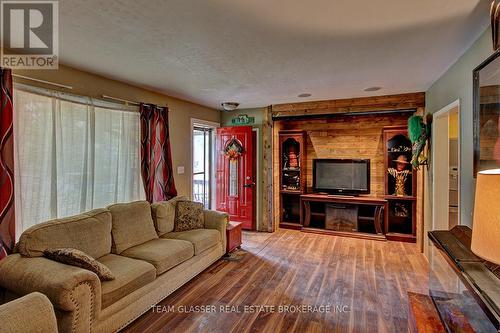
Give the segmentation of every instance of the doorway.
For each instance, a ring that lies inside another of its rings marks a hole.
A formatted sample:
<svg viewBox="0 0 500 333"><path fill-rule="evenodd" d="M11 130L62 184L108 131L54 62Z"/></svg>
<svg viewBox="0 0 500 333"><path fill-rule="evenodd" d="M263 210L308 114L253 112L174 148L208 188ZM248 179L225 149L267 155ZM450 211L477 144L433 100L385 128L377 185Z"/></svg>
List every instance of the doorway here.
<svg viewBox="0 0 500 333"><path fill-rule="evenodd" d="M213 209L215 198L215 168L214 164L215 158L214 154L215 150L215 131L218 126L218 124L200 120L192 119L191 125L192 133L191 142L192 154L191 177L191 197L193 201L199 202L203 203L205 209Z"/></svg>
<svg viewBox="0 0 500 333"><path fill-rule="evenodd" d="M433 137L432 141L433 151L432 161L433 169L433 229L449 230L455 226L460 224L460 105L458 100L457 100L434 114L433 121Z"/></svg>
<svg viewBox="0 0 500 333"><path fill-rule="evenodd" d="M257 184L255 163L256 159L255 155L256 151L255 147L256 135L251 126L238 126L234 127L217 128L216 143L216 209L228 213L231 221L242 222L242 229L251 230L255 230L256 186Z"/></svg>

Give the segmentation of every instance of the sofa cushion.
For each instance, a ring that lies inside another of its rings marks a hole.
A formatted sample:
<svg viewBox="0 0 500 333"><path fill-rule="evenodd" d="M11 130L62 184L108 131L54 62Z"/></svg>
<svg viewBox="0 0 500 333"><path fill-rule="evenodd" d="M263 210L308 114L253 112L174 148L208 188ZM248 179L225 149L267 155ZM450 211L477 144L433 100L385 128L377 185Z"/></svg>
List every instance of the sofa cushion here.
<svg viewBox="0 0 500 333"><path fill-rule="evenodd" d="M46 249L44 252L44 256L52 260L69 265L82 268L91 271L97 275L101 281L106 281L113 280L115 277L107 267L87 254L81 251L75 249L69 248L62 248L58 249Z"/></svg>
<svg viewBox="0 0 500 333"><path fill-rule="evenodd" d="M138 289L154 281L156 277L156 271L154 266L144 261L125 257L118 255L110 254L98 259L98 261L109 268L115 278L114 280L101 282L102 308L105 308Z"/></svg>
<svg viewBox="0 0 500 333"><path fill-rule="evenodd" d="M108 206L108 208L112 216L112 231L113 243L112 252L118 254L129 248L146 242L153 239L158 238L158 236L155 230L151 215L151 211L150 204L146 201L135 201L137 202L115 204Z"/></svg>
<svg viewBox="0 0 500 333"><path fill-rule="evenodd" d="M175 223L174 232L204 228L203 204L201 203L189 201L178 201L176 204L176 210Z"/></svg>
<svg viewBox="0 0 500 333"><path fill-rule="evenodd" d="M158 235L160 236L166 233L174 231L174 227L176 204L179 201L188 201L189 199L184 196L178 196L167 201L158 202L151 204L151 208L152 216Z"/></svg>
<svg viewBox="0 0 500 333"><path fill-rule="evenodd" d="M152 264L156 269L158 276L173 267L191 258L194 254L194 249L192 244L188 241L173 239L154 239L143 244L135 246L124 251L121 255L128 257L146 261Z"/></svg>
<svg viewBox="0 0 500 333"><path fill-rule="evenodd" d="M111 219L111 213L106 209L97 209L84 213L70 217L53 220L33 226L22 233L17 248L20 254L30 257L38 257L43 256L43 250L50 248L73 248L86 253L95 258L103 256L110 253L112 244L111 231L112 226Z"/></svg>
<svg viewBox="0 0 500 333"><path fill-rule="evenodd" d="M221 236L218 230L212 229L196 229L192 230L179 232L174 232L168 233L162 236L162 238L167 239L178 239L188 241L193 244L194 248L194 254L197 255L209 248L213 246L221 243Z"/></svg>

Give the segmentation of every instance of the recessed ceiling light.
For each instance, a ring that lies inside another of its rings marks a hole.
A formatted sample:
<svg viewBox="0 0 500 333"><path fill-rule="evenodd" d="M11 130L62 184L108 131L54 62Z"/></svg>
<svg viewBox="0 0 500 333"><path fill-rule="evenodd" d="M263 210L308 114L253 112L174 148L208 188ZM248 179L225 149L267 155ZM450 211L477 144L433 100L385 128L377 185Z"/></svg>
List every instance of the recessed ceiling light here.
<svg viewBox="0 0 500 333"><path fill-rule="evenodd" d="M304 98L309 97L312 95L309 93L302 93L297 96L300 98Z"/></svg>
<svg viewBox="0 0 500 333"><path fill-rule="evenodd" d="M369 92L377 91L382 89L382 87L375 86L373 87L369 87L364 89L364 91Z"/></svg>

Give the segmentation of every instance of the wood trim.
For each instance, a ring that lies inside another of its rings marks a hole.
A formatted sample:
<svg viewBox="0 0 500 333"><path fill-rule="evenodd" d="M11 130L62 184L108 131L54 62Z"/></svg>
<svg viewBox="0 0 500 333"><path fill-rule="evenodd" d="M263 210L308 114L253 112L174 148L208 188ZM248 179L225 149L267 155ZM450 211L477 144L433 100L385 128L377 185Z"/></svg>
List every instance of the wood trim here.
<svg viewBox="0 0 500 333"><path fill-rule="evenodd" d="M390 233L386 233L386 236L387 240L405 242L411 242L415 243L416 239L417 238L413 235L409 234L396 233L388 232Z"/></svg>
<svg viewBox="0 0 500 333"><path fill-rule="evenodd" d="M319 101L281 104L272 105L272 118L300 116L329 115L334 114L357 113L361 113L379 111L391 111L415 109L425 106L425 93L422 92L410 93L403 94L368 97Z"/></svg>
<svg viewBox="0 0 500 333"><path fill-rule="evenodd" d="M271 115L271 107L268 107L264 115L262 127L263 162L263 173L262 206L262 223L261 225L264 231L273 232L275 229L273 215L273 125Z"/></svg>
<svg viewBox="0 0 500 333"><path fill-rule="evenodd" d="M369 240L386 241L387 239L383 235L363 233L361 232L352 232L338 231L323 229L312 228L306 227L302 227L301 231L303 232L327 235L342 236Z"/></svg>
<svg viewBox="0 0 500 333"><path fill-rule="evenodd" d="M425 173L427 170L427 166L423 165L416 172L417 183L416 202L416 241L419 250L422 254L424 251L424 234L425 212L424 202L425 192ZM416 114L420 116L425 116L425 108L418 108ZM428 156L429 153L427 144L424 149L424 153Z"/></svg>
<svg viewBox="0 0 500 333"><path fill-rule="evenodd" d="M383 198L372 196L349 196L333 195L311 194L305 194L301 195L301 199L305 201L328 202L346 203L353 204L380 205L384 205L388 202Z"/></svg>
<svg viewBox="0 0 500 333"><path fill-rule="evenodd" d="M302 229L302 225L297 223L285 222L280 222L279 227L285 229L300 230Z"/></svg>

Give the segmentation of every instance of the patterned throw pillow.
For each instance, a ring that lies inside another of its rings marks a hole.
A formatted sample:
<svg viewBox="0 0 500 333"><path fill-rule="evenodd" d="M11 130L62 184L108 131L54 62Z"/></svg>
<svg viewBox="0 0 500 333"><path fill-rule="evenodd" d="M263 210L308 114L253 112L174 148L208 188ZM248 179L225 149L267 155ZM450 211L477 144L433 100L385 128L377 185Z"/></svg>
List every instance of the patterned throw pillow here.
<svg viewBox="0 0 500 333"><path fill-rule="evenodd" d="M189 201L178 201L176 205L176 211L174 232L205 228L204 227L203 204L195 202Z"/></svg>
<svg viewBox="0 0 500 333"><path fill-rule="evenodd" d="M101 281L107 281L114 280L115 277L109 269L109 268L104 265L85 253L79 250L71 248L59 248L57 249L47 249L43 252L45 257L52 260L69 265L79 267L94 272L98 276Z"/></svg>

